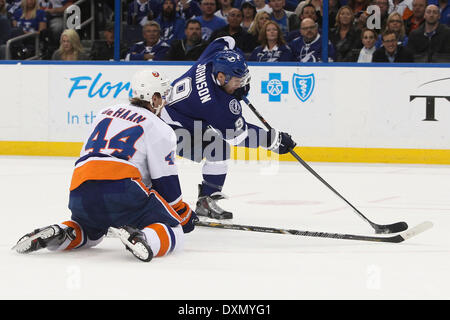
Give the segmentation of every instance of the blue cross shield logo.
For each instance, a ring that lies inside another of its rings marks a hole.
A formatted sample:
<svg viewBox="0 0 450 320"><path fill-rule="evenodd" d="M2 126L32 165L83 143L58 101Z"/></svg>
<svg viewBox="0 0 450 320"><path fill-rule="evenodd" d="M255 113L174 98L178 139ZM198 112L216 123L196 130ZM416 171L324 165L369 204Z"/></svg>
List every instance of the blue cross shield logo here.
<svg viewBox="0 0 450 320"><path fill-rule="evenodd" d="M269 96L269 102L280 102L281 100L281 94L287 94L288 92L288 85L289 87L288 81L282 81L281 78L281 73L269 73L269 80L267 81L261 81L261 93L270 95Z"/></svg>
<svg viewBox="0 0 450 320"><path fill-rule="evenodd" d="M294 91L297 97L303 102L304 102L309 99L314 89L315 83L315 81L314 74L302 75L296 74L294 73L292 80Z"/></svg>

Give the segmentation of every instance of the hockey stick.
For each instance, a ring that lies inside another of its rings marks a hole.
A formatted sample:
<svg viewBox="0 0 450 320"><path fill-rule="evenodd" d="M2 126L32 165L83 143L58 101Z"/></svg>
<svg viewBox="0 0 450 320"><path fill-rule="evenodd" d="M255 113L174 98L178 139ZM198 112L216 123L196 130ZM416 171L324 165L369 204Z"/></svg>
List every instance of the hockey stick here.
<svg viewBox="0 0 450 320"><path fill-rule="evenodd" d="M320 181L351 207L360 217L371 225L374 229L377 234L391 233L395 233L400 232L405 230L409 227L406 222L399 222L391 224L386 225L382 225L375 223L370 220L364 215L354 206L345 198L338 192L316 172L311 168L293 149L289 150L290 154L312 174ZM245 96L242 99L256 116L264 125L270 132L272 128L268 123L250 102Z"/></svg>
<svg viewBox="0 0 450 320"><path fill-rule="evenodd" d="M312 237L327 238L338 239L364 241L379 242L398 243L402 242L419 234L429 229L433 226L432 222L426 221L410 229L393 236L384 237L380 236L369 236L349 234L332 233L324 232L305 231L289 229L282 229L278 228L254 226L233 224L226 224L213 222L197 221L194 225L205 227L236 230L237 230L268 233L283 234Z"/></svg>

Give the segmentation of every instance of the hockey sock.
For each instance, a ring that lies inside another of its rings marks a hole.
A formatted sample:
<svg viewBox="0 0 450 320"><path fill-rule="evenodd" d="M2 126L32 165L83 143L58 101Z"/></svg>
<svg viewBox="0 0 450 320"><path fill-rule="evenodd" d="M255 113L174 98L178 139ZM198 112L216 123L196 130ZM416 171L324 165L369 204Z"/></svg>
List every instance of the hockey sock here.
<svg viewBox="0 0 450 320"><path fill-rule="evenodd" d="M208 196L217 191L221 191L224 184L227 172L228 166L227 161L218 161L216 162L206 161L203 166L202 170L203 180L199 196Z"/></svg>
<svg viewBox="0 0 450 320"><path fill-rule="evenodd" d="M206 160L202 168L203 181L200 192L200 196L206 196L210 195L215 192L221 191L224 184L228 168L228 164L226 160L224 161L210 161Z"/></svg>
<svg viewBox="0 0 450 320"><path fill-rule="evenodd" d="M69 250L80 247L84 244L85 240L85 236L81 226L74 221L66 221L57 225L67 233L64 241L58 245L52 246L47 246L47 250L54 251ZM69 230L70 227L73 230Z"/></svg>
<svg viewBox="0 0 450 320"><path fill-rule="evenodd" d="M146 236L147 241L151 248L155 257L161 257L166 255L172 252L182 250L184 243L184 234L181 225L174 227L170 227L162 223L155 223L146 227L142 230Z"/></svg>
<svg viewBox="0 0 450 320"><path fill-rule="evenodd" d="M203 181L200 190L199 197L204 196L208 196L214 193L222 190L222 187L226 177L226 175L203 175Z"/></svg>

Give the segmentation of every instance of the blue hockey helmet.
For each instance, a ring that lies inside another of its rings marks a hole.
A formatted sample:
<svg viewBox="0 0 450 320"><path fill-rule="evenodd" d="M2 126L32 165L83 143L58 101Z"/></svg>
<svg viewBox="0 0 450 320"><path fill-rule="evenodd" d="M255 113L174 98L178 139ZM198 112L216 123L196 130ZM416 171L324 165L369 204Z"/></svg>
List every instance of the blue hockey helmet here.
<svg viewBox="0 0 450 320"><path fill-rule="evenodd" d="M241 78L241 86L245 86L249 82L250 78L248 67L243 56L236 51L228 50L218 51L214 57L213 62L213 68L212 70L215 77L217 77L218 73L221 72L225 75L225 85L233 77Z"/></svg>

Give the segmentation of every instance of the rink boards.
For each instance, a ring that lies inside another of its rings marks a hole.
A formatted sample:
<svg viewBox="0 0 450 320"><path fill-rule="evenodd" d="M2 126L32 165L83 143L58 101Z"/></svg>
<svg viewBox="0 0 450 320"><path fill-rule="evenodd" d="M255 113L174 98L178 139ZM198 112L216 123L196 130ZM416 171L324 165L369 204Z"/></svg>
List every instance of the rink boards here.
<svg viewBox="0 0 450 320"><path fill-rule="evenodd" d="M291 133L300 146L295 151L307 161L350 162L419 163L450 164L450 68L442 65L431 66L399 65L393 67L386 65L349 65L337 66L281 64L251 65L251 90L248 98L269 123L277 129ZM97 111L109 105L127 101L130 93L130 80L133 73L149 65L141 63L52 63L30 62L23 64L1 64L0 90L2 98L0 125L0 155L15 155L77 156ZM152 66L162 71L171 79L175 79L189 68L189 64L166 63ZM237 160L274 158L263 150L259 151L236 149L233 156ZM242 111L248 122L262 126L243 102ZM279 157L284 161L295 161L290 155Z"/></svg>

